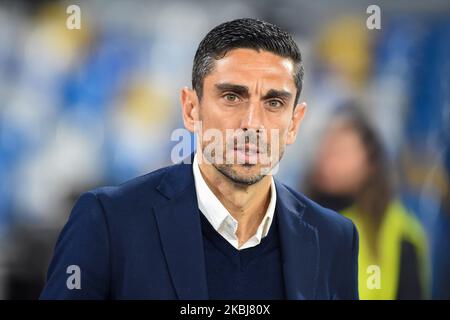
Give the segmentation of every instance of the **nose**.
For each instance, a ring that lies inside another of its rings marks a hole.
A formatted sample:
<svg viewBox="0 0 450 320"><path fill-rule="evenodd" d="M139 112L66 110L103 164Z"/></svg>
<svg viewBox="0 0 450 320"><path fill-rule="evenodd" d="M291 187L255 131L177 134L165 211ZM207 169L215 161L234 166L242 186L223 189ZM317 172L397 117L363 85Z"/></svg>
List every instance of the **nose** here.
<svg viewBox="0 0 450 320"><path fill-rule="evenodd" d="M242 119L240 128L244 131L248 131L249 129L257 131L255 132L260 132L260 130L264 128L264 114L262 109L259 103L255 101L250 103L249 104L245 111L245 113Z"/></svg>

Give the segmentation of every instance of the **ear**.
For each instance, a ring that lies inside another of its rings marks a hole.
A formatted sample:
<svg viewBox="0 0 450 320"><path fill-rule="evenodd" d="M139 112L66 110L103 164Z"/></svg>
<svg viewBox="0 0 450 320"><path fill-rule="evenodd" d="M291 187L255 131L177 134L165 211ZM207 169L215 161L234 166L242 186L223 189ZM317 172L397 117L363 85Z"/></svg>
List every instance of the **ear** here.
<svg viewBox="0 0 450 320"><path fill-rule="evenodd" d="M195 132L195 122L199 120L199 103L197 95L195 90L185 87L181 89L180 98L182 109L183 120L185 128L191 132Z"/></svg>
<svg viewBox="0 0 450 320"><path fill-rule="evenodd" d="M286 144L292 144L295 142L298 130L303 119L305 115L307 106L305 102L301 102L303 103L298 103L293 113L290 125L288 130Z"/></svg>

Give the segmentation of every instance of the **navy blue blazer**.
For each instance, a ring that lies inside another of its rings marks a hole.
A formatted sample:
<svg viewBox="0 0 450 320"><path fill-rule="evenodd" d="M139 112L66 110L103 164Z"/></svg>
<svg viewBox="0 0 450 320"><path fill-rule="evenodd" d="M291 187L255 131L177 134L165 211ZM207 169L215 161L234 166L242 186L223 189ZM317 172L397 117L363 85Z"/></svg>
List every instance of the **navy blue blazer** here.
<svg viewBox="0 0 450 320"><path fill-rule="evenodd" d="M103 187L82 194L76 203L67 222L59 236L48 272L46 284L41 294L40 299L208 299L208 293L200 218L192 169L192 164L182 163L160 169L115 187ZM324 208L275 179L277 193L276 214L278 214L284 278L287 299L358 299L358 232L351 221L335 212ZM78 267L79 287L73 287L73 265Z"/></svg>

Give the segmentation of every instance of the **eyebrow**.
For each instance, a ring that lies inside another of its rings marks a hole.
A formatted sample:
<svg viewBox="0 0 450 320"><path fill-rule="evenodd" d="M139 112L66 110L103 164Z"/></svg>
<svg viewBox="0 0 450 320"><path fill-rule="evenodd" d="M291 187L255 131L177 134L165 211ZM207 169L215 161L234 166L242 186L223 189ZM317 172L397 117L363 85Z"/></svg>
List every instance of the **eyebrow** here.
<svg viewBox="0 0 450 320"><path fill-rule="evenodd" d="M248 97L249 95L249 89L247 86L229 83L222 83L218 84L215 84L216 89L221 92L230 91L240 95L244 97ZM292 96L293 95L289 92L284 90L281 90L271 89L261 98L265 100L273 98L280 98L285 100L289 100Z"/></svg>
<svg viewBox="0 0 450 320"><path fill-rule="evenodd" d="M290 92L283 90L270 89L263 97L264 101L265 100L273 98L280 98L284 100L289 100L292 96L292 94Z"/></svg>
<svg viewBox="0 0 450 320"><path fill-rule="evenodd" d="M216 89L221 92L230 91L238 94L244 97L248 97L249 95L249 88L246 86L228 83L221 83L215 85Z"/></svg>

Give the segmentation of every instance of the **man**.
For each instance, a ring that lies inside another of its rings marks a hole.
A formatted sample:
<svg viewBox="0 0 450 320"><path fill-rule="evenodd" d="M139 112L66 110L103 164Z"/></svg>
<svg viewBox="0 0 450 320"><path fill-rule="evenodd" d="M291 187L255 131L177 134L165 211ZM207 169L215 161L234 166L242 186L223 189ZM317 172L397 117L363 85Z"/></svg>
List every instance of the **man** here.
<svg viewBox="0 0 450 320"><path fill-rule="evenodd" d="M58 240L41 298L47 299L358 299L357 276L358 234L351 221L315 203L273 178L273 172L284 152L285 146L294 142L306 109L306 103L298 103L303 81L303 69L300 51L290 35L274 25L254 19L238 19L218 26L208 33L200 44L195 56L192 77L192 89L182 88L181 99L185 127L199 136L197 150L186 162L160 169L116 187L101 188L82 194ZM224 140L208 138L210 131L221 133Z"/></svg>

